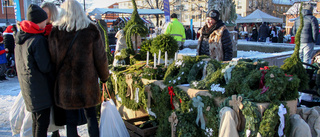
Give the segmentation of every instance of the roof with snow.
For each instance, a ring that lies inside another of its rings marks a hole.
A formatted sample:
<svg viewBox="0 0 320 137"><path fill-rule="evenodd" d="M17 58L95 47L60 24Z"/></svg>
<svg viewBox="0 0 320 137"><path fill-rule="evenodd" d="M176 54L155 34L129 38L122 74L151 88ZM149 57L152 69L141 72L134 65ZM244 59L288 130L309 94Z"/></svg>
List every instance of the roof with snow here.
<svg viewBox="0 0 320 137"><path fill-rule="evenodd" d="M101 14L114 13L131 14L132 14L133 10L134 9L117 9L111 8L113 9L105 8L95 8L93 11L89 12L89 15ZM138 9L138 10L139 15L143 15L160 14L164 14L164 11L163 11L159 9Z"/></svg>
<svg viewBox="0 0 320 137"><path fill-rule="evenodd" d="M311 1L309 0L272 0L272 3L282 5L292 5L296 2L300 2Z"/></svg>
<svg viewBox="0 0 320 137"><path fill-rule="evenodd" d="M300 7L300 3L296 3L292 6L291 6L285 14L288 14L286 15L291 14L298 14L299 9ZM316 5L313 9L313 13L319 13L317 10ZM317 4L315 3L314 3L315 5Z"/></svg>

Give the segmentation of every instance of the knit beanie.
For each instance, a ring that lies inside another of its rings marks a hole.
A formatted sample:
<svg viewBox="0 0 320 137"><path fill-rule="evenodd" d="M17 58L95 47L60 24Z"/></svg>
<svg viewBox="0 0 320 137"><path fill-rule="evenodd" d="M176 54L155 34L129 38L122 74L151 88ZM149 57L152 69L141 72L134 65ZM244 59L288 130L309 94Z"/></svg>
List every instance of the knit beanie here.
<svg viewBox="0 0 320 137"><path fill-rule="evenodd" d="M211 17L212 18L216 21L220 20L219 19L220 13L216 10L213 10L209 11L206 15L207 17Z"/></svg>
<svg viewBox="0 0 320 137"><path fill-rule="evenodd" d="M27 11L27 20L37 24L37 23L41 23L42 22L48 18L47 14L43 9L36 5L32 4L30 4Z"/></svg>

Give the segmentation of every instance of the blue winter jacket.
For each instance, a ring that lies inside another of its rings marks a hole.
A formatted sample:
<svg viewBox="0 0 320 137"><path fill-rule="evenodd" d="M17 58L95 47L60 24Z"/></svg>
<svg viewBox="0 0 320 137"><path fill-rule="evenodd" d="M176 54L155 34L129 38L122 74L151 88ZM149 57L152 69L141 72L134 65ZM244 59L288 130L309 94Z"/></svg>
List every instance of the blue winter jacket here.
<svg viewBox="0 0 320 137"><path fill-rule="evenodd" d="M302 12L304 24L303 28L301 32L301 43L316 43L319 33L319 29L318 22L317 18L314 16L310 10L303 9L301 12ZM292 30L294 35L295 35L300 25L300 17L298 17L298 18L295 22Z"/></svg>
<svg viewBox="0 0 320 137"><path fill-rule="evenodd" d="M7 63L6 54L7 53L4 53L0 55L0 64L2 64ZM0 51L5 49L4 46L4 44L0 44Z"/></svg>

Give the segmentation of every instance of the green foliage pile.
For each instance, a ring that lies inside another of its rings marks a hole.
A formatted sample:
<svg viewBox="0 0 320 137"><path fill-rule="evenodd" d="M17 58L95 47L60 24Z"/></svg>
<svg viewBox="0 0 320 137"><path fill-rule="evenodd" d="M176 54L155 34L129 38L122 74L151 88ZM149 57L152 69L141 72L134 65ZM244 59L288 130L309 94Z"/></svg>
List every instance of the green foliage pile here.
<svg viewBox="0 0 320 137"><path fill-rule="evenodd" d="M150 46L150 51L152 54L152 56L155 52L158 56L159 52L160 49L161 51L161 58L164 59L165 59L165 51L167 51L168 57L168 59L174 58L175 54L178 50L178 45L176 40L169 34L163 34L159 35L152 40L151 48Z"/></svg>
<svg viewBox="0 0 320 137"><path fill-rule="evenodd" d="M295 38L295 42L296 46L295 47L294 52L291 56L291 57L286 59L281 67L281 69L283 69L285 73L292 75L297 75L300 80L299 86L299 90L309 89L308 88L309 79L306 71L302 64L301 60L299 57L299 52L301 41L300 42L301 36L301 32L304 26L304 21L303 17L302 12L301 13L303 3L301 3L300 10L300 25L297 31Z"/></svg>

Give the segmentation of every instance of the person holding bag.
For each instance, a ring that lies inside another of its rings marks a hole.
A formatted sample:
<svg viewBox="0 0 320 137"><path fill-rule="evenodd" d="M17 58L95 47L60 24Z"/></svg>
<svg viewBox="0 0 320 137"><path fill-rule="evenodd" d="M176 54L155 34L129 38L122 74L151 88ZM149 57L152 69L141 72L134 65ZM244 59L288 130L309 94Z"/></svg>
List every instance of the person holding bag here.
<svg viewBox="0 0 320 137"><path fill-rule="evenodd" d="M55 66L56 78L54 92L54 100L56 105L66 110L66 117L67 137L78 137L77 129L79 109L84 109L84 112L87 119L88 131L90 137L99 137L99 130L96 113L96 106L101 103L101 95L98 80L99 77L101 82L105 83L109 75L107 55L105 49L100 33L94 23L89 20L82 9L83 9L80 3L75 0L66 0L61 6L60 20L56 22L53 22L53 27L48 39L49 43L49 49L51 60Z"/></svg>

